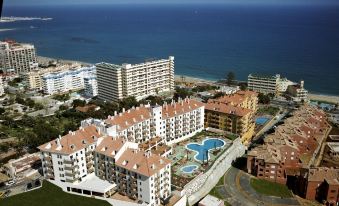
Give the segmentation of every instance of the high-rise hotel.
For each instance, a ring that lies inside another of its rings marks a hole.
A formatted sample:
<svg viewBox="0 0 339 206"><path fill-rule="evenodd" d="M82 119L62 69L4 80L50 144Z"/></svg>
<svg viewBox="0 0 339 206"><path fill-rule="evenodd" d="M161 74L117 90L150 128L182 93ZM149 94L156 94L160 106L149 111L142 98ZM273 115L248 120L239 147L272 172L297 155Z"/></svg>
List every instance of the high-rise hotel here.
<svg viewBox="0 0 339 206"><path fill-rule="evenodd" d="M150 95L155 95L161 92L170 91L174 89L174 57L171 56L167 59L163 59L137 64L127 64L117 65L106 63L96 63L97 71L98 95L99 99L110 101L117 101L130 96L135 96L137 101Z"/></svg>
<svg viewBox="0 0 339 206"><path fill-rule="evenodd" d="M35 48L34 45L29 44L17 43L18 42L7 40L9 41L1 41L0 44L0 68L4 69L4 73L5 72L12 74L18 74L31 71L33 69L37 68L38 66Z"/></svg>

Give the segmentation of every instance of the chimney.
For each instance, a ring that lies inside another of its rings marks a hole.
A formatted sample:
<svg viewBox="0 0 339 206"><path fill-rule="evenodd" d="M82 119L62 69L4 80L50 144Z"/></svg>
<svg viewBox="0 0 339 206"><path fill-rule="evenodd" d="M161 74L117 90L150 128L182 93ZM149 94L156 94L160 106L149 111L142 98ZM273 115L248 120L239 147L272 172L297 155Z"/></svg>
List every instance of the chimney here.
<svg viewBox="0 0 339 206"><path fill-rule="evenodd" d="M124 113L125 112L125 108L122 108L122 113Z"/></svg>
<svg viewBox="0 0 339 206"><path fill-rule="evenodd" d="M116 116L117 115L117 111L114 111L114 116Z"/></svg>

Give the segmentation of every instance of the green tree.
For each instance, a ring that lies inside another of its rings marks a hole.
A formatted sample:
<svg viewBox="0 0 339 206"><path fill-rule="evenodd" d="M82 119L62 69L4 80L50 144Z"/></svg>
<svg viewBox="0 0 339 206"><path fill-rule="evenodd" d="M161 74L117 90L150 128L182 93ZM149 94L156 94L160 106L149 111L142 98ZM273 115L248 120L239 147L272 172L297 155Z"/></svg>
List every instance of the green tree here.
<svg viewBox="0 0 339 206"><path fill-rule="evenodd" d="M270 96L268 95L262 94L264 93L259 93L258 96L258 102L264 104L269 104L270 102Z"/></svg>
<svg viewBox="0 0 339 206"><path fill-rule="evenodd" d="M175 98L176 102L179 98L183 99L190 96L192 93L186 89L185 88L181 88L177 87L173 97L174 100Z"/></svg>
<svg viewBox="0 0 339 206"><path fill-rule="evenodd" d="M5 113L5 109L1 107L0 108L0 115L4 114Z"/></svg>
<svg viewBox="0 0 339 206"><path fill-rule="evenodd" d="M130 97L125 98L119 102L119 106L121 111L123 107L124 108L126 109L126 110L138 105L138 101L136 100L134 96L130 96Z"/></svg>
<svg viewBox="0 0 339 206"><path fill-rule="evenodd" d="M228 73L226 77L226 84L229 86L233 84L235 79L235 75L232 71Z"/></svg>
<svg viewBox="0 0 339 206"><path fill-rule="evenodd" d="M86 101L84 100L77 99L73 100L72 104L73 108L75 108L79 106L82 107L86 105Z"/></svg>
<svg viewBox="0 0 339 206"><path fill-rule="evenodd" d="M245 83L241 83L240 86L240 90L243 91L247 90L247 85Z"/></svg>

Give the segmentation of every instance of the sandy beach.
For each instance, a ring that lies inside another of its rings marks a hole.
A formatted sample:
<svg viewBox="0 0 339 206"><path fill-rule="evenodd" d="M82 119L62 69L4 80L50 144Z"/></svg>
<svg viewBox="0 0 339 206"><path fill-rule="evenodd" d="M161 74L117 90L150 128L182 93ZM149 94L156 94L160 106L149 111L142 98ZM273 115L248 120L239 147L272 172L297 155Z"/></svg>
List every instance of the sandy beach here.
<svg viewBox="0 0 339 206"><path fill-rule="evenodd" d="M193 77L185 75L175 75L175 81L178 82L182 82L184 77L184 82L189 83L207 83L211 84L216 83L216 81L204 79L203 78ZM315 94L309 93L309 99L312 100L322 101L337 104L339 104L339 96L333 95ZM82 62L78 61L70 60L59 59L47 57L38 56L38 62L40 63L47 62L52 60L56 60L60 62L67 63L75 62L80 63L84 65L91 65L91 63Z"/></svg>
<svg viewBox="0 0 339 206"><path fill-rule="evenodd" d="M310 100L322 101L331 103L335 104L339 104L339 96L333 95L315 94L309 93L309 95L308 95ZM208 80L201 78L193 77L182 75L175 75L175 81L178 82L182 82L182 77L184 77L184 81L188 83L214 83L217 81Z"/></svg>
<svg viewBox="0 0 339 206"><path fill-rule="evenodd" d="M337 104L339 104L339 96L332 95L328 95L316 94L309 93L309 95L308 95L310 100L314 100L327 102Z"/></svg>
<svg viewBox="0 0 339 206"><path fill-rule="evenodd" d="M183 81L182 77L184 78L184 82L189 83L214 83L217 81L209 80L208 80L201 78L194 77L182 75L175 75L175 81L177 82L181 82Z"/></svg>

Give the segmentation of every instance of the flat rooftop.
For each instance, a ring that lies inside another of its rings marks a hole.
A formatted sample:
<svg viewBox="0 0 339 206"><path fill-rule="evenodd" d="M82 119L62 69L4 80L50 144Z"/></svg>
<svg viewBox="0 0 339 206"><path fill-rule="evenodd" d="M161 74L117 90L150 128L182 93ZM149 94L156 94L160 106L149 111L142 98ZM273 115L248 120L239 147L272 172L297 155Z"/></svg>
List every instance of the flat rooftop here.
<svg viewBox="0 0 339 206"><path fill-rule="evenodd" d="M224 205L223 201L213 196L209 195L206 196L206 197L202 199L199 203L199 205L212 206L217 206Z"/></svg>
<svg viewBox="0 0 339 206"><path fill-rule="evenodd" d="M96 176L95 175L94 173L87 175L80 183L69 183L71 187L71 185L76 188L84 190L94 191L97 192L104 193L116 187L116 184L112 184L107 181L103 180Z"/></svg>
<svg viewBox="0 0 339 206"><path fill-rule="evenodd" d="M119 65L109 63L103 62L99 63L97 63L96 66L98 67L102 67L110 69L119 69L123 68Z"/></svg>
<svg viewBox="0 0 339 206"><path fill-rule="evenodd" d="M331 150L335 152L339 152L339 142L328 142L327 144L330 148Z"/></svg>

